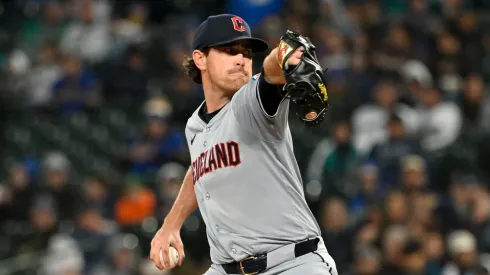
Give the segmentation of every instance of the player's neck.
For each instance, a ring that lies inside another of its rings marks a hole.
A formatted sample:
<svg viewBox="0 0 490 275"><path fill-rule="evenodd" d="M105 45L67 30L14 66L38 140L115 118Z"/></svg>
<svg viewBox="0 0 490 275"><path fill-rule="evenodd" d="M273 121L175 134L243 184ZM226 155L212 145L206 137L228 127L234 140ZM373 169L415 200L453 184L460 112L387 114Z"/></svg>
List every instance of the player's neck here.
<svg viewBox="0 0 490 275"><path fill-rule="evenodd" d="M203 83L203 87L206 105L206 113L211 113L221 108L229 102L231 98L229 96L225 91L223 91L214 85L205 85L209 83Z"/></svg>

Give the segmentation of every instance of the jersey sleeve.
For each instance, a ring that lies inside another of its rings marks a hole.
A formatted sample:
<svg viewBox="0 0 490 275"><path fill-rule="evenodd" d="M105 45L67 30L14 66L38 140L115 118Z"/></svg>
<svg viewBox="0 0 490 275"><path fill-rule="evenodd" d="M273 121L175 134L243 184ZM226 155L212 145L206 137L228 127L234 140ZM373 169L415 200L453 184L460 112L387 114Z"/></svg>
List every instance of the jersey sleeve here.
<svg viewBox="0 0 490 275"><path fill-rule="evenodd" d="M288 124L289 101L280 95L280 86L269 84L263 78L263 73L256 75L234 95L232 102L232 110L234 115L240 124L245 128L262 139L271 140L282 138ZM266 102L261 101L267 96ZM266 109L263 103L268 103ZM272 97L267 97L269 92Z"/></svg>

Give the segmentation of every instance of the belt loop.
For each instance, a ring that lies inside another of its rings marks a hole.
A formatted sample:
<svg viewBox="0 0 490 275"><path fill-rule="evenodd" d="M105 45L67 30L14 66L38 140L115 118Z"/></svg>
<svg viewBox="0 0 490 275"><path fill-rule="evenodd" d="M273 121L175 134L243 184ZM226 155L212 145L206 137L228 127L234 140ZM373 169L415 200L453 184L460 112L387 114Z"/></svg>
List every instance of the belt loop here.
<svg viewBox="0 0 490 275"><path fill-rule="evenodd" d="M320 239L319 238L316 238L309 240L296 244L294 249L295 257L299 257L306 254L317 250Z"/></svg>

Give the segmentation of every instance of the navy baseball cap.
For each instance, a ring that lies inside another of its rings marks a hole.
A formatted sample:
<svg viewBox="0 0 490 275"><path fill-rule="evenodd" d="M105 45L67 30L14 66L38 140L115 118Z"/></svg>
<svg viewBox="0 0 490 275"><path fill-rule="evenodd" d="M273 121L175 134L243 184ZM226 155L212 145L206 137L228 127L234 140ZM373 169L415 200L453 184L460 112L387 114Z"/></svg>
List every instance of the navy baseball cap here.
<svg viewBox="0 0 490 275"><path fill-rule="evenodd" d="M249 26L241 17L230 14L222 14L220 15L209 16L196 30L192 46L193 50L201 50L207 48L225 45L240 41L250 41L251 43L253 52L265 52L268 48L268 44L263 40L251 37L251 30Z"/></svg>

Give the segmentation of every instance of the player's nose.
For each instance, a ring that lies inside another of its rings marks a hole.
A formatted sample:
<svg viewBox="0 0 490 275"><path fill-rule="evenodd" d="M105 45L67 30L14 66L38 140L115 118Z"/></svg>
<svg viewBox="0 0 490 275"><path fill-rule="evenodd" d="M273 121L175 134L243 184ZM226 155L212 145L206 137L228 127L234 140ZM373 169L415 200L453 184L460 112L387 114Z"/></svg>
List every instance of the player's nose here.
<svg viewBox="0 0 490 275"><path fill-rule="evenodd" d="M243 54L241 53L239 53L235 55L236 62L235 64L240 66L244 66L245 62L245 59Z"/></svg>

